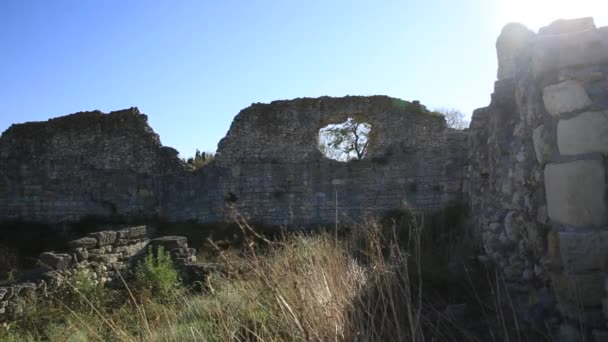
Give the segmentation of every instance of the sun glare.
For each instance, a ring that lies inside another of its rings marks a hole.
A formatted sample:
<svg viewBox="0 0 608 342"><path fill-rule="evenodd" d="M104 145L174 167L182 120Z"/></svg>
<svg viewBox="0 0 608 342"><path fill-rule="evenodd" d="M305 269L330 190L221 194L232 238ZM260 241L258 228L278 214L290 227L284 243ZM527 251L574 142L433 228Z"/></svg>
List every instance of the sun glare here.
<svg viewBox="0 0 608 342"><path fill-rule="evenodd" d="M547 25L557 19L570 19L582 17L594 17L598 26L608 25L608 0L579 0L575 1L571 0L500 0L498 8L497 24L501 27L509 22L519 22L534 30Z"/></svg>

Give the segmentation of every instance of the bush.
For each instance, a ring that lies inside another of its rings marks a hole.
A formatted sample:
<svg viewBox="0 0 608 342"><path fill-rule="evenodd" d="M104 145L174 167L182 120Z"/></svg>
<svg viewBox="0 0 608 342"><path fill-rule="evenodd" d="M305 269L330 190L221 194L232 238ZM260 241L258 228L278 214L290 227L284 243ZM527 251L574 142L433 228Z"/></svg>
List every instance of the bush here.
<svg viewBox="0 0 608 342"><path fill-rule="evenodd" d="M90 312L96 308L103 307L111 303L114 297L110 290L106 288L92 277L92 273L84 271L80 271L73 276L60 293L58 300L73 310L81 312Z"/></svg>
<svg viewBox="0 0 608 342"><path fill-rule="evenodd" d="M154 296L165 298L170 295L172 290L176 287L178 279L178 273L174 268L170 254L164 250L163 246L157 246L155 255L153 248L149 246L148 253L145 257L137 266L134 273L134 281L136 289L146 292Z"/></svg>

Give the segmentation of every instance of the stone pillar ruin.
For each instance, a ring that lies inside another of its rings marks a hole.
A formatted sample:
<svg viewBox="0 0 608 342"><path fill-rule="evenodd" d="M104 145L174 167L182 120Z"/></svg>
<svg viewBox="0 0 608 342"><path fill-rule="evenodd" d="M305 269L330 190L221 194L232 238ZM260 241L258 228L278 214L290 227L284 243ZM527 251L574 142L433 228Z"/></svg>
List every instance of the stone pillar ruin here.
<svg viewBox="0 0 608 342"><path fill-rule="evenodd" d="M605 328L608 315L605 281L608 270L608 205L607 201L608 107L608 27L597 29L591 18L557 21L535 34L518 24L508 24L497 41L499 67L498 78L490 106L476 111L471 124L470 152L471 164L471 206L483 239L485 251L496 261L516 290L528 296L547 284L557 299L557 307L563 316L591 327Z"/></svg>

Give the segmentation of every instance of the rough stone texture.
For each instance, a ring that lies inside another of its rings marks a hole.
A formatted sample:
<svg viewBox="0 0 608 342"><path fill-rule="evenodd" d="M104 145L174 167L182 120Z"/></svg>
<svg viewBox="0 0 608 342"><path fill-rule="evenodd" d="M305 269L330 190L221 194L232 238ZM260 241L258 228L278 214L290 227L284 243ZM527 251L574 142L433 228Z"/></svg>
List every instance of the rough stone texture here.
<svg viewBox="0 0 608 342"><path fill-rule="evenodd" d="M541 125L533 130L533 141L536 158L538 163L542 165L551 159L554 149L554 145L552 142L550 135L548 131L544 125Z"/></svg>
<svg viewBox="0 0 608 342"><path fill-rule="evenodd" d="M72 262L70 255L66 254L58 254L50 252L45 252L39 256L39 261L41 265L49 268L55 270L63 271L69 268Z"/></svg>
<svg viewBox="0 0 608 342"><path fill-rule="evenodd" d="M604 164L602 160L581 160L557 164L550 164L545 167L545 186L549 218L559 223L576 226L589 225L602 225L608 223L608 208L605 198L606 189Z"/></svg>
<svg viewBox="0 0 608 342"><path fill-rule="evenodd" d="M79 239L71 241L68 243L70 248L92 248L97 246L98 242L97 238L91 237L84 237Z"/></svg>
<svg viewBox="0 0 608 342"><path fill-rule="evenodd" d="M158 246L163 246L165 251L187 247L187 240L185 237L177 236L166 236L154 239L150 241L150 245L155 247Z"/></svg>
<svg viewBox="0 0 608 342"><path fill-rule="evenodd" d="M239 112L225 138L220 142L215 162L197 171L190 170L172 150L161 145L157 136L147 124L146 117L134 109L106 114L95 112L79 113L43 122L13 125L0 138L0 220L40 221L50 223L75 221L86 216L139 218L158 217L169 221L232 222L233 213L226 204L226 198L233 198L235 208L251 222L271 225L304 226L334 223L336 208L341 220L355 219L406 206L416 209L437 209L447 203L462 199L467 132L448 129L442 116L430 112L417 102L408 102L384 96L359 97L349 96L341 98L308 98L253 105ZM328 124L343 122L353 114L365 118L372 126L367 158L346 163L327 159L317 149L318 130ZM132 234L118 231L118 244ZM337 192L338 208L334 205Z"/></svg>
<svg viewBox="0 0 608 342"><path fill-rule="evenodd" d="M568 120L559 120L557 128L557 141L559 152L563 155L573 155L597 152L604 153L608 153L608 111L600 112L586 112Z"/></svg>
<svg viewBox="0 0 608 342"><path fill-rule="evenodd" d="M513 23L504 27L498 39L497 40L496 47L499 64L497 75L498 80L501 80L515 77L520 70L517 69L521 64L521 59L529 58L524 52L534 37L534 33L524 26L520 24Z"/></svg>
<svg viewBox="0 0 608 342"><path fill-rule="evenodd" d="M270 104L255 104L239 113L226 136L218 145L217 166L228 168L232 177L223 177L221 185L223 197L232 192L237 199L234 206L253 221L280 224L286 226L324 224L334 222L335 212L335 196L337 191L339 216L351 219L406 206L417 209L436 209L446 203L460 198L463 178L465 133L447 130L442 117L429 113L422 105L382 96L337 98L301 99L290 101L276 101ZM317 149L318 130L328 124L341 123L354 114L360 114L372 125L367 156L362 160L343 163L327 159ZM180 199L172 199L168 203L181 203ZM414 191L411 184L417 184Z"/></svg>
<svg viewBox="0 0 608 342"><path fill-rule="evenodd" d="M109 285L122 284L120 277L127 278L131 269L146 255L149 241L141 238L147 234L145 225L121 230L126 235L122 245L117 245L118 240L108 244L109 239L118 235L116 231L107 231L97 232L69 243L70 249L67 253L44 252L39 257L40 264L52 270L43 274L37 279L21 283L16 283L0 288L0 322L18 319L23 312L24 298L31 297L36 294L46 296L60 290L76 274L87 274L96 282ZM212 267L204 264L196 263L195 250L187 247L187 241L186 237L173 236L152 240L163 243L168 247L180 246L175 252L171 251L174 266L186 284L204 283ZM81 241L88 241L84 245Z"/></svg>
<svg viewBox="0 0 608 342"><path fill-rule="evenodd" d="M117 238L120 239L125 239L136 238L145 237L146 235L146 226L136 226L138 227L133 227L120 230L117 233Z"/></svg>
<svg viewBox="0 0 608 342"><path fill-rule="evenodd" d="M602 113L608 110L608 28L596 29L591 18L570 21L557 21L535 35L524 34L525 44L497 44L499 70L513 70L499 75L490 105L475 111L470 126L469 151L469 199L472 213L487 255L504 272L508 285L515 289L514 301L523 303L528 295L520 289L533 289L535 293L545 286L551 287L556 294L559 310L566 316L589 326L597 326L598 309L606 295L602 283L608 271L606 263L608 247L607 196L606 184L608 164L605 154L607 144L603 118L580 112ZM526 32L520 27L508 25L499 38L499 42L512 31Z"/></svg>
<svg viewBox="0 0 608 342"><path fill-rule="evenodd" d="M114 231L104 231L102 232L93 233L92 232L91 237L96 239L97 243L97 247L107 246L112 244L116 241L118 233ZM144 234L140 235L141 236L145 236L145 232Z"/></svg>
<svg viewBox="0 0 608 342"><path fill-rule="evenodd" d="M604 35L598 30L587 30L583 31L567 32L561 34L551 35L541 35L537 36L534 48L532 54L532 68L533 74L537 79L543 77L549 72L570 67L574 67L582 65L591 65L605 63L608 59L608 37Z"/></svg>
<svg viewBox="0 0 608 342"><path fill-rule="evenodd" d="M582 85L578 82L574 80L567 80L560 83L545 87L543 91L543 100L547 110L551 115L558 116L564 113L568 113L587 108L592 104L591 100Z"/></svg>
<svg viewBox="0 0 608 342"><path fill-rule="evenodd" d="M98 112L82 112L42 122L13 125L0 136L0 220L19 220L43 222L56 222L75 221L85 216L110 216L114 215L133 216L153 215L159 212L157 195L158 179L161 175L187 170L187 166L177 156L177 152L160 144L159 138L147 124L147 118L135 108L131 109L105 114Z"/></svg>
<svg viewBox="0 0 608 342"><path fill-rule="evenodd" d="M596 28L594 21L592 17L585 17L583 18L579 18L567 20L563 19L559 19L553 22L549 25L545 27L539 28L539 35L550 35L565 34L575 32L585 31L590 30L595 30Z"/></svg>

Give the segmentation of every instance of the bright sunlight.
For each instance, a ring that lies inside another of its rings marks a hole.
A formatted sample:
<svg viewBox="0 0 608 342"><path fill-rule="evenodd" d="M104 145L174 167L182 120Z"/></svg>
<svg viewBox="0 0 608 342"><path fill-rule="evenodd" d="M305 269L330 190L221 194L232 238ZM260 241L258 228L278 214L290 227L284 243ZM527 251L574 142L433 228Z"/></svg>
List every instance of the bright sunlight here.
<svg viewBox="0 0 608 342"><path fill-rule="evenodd" d="M534 30L537 30L542 27L559 18L568 19L583 17L594 17L597 23L608 21L608 1L604 0L580 0L576 1L568 0L500 0L498 6L497 25L501 27L508 22L519 22Z"/></svg>

